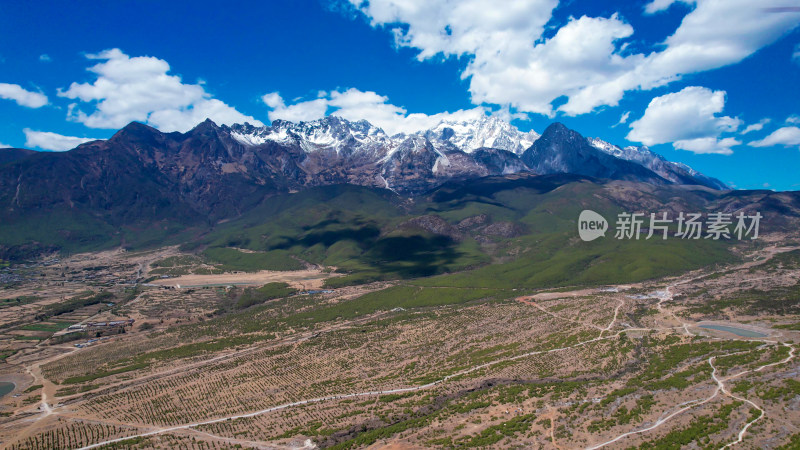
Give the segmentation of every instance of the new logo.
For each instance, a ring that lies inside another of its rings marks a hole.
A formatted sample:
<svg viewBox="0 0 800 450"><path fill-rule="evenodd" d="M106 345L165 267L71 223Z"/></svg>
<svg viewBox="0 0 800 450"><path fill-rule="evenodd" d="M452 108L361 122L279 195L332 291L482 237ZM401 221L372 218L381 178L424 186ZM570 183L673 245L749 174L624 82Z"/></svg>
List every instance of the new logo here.
<svg viewBox="0 0 800 450"><path fill-rule="evenodd" d="M597 213L591 210L584 210L579 214L578 229L580 237L583 241L591 241L605 235L608 228L608 223L604 217Z"/></svg>

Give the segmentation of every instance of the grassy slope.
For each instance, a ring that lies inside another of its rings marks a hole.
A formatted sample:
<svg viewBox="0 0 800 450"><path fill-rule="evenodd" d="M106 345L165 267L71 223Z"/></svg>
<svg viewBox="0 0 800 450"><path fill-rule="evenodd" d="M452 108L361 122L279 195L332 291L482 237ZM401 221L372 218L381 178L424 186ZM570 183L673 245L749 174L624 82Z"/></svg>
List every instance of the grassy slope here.
<svg viewBox="0 0 800 450"><path fill-rule="evenodd" d="M732 259L725 243L703 240L683 241L675 238L632 241L613 239L614 229L609 230L606 237L587 243L577 239L576 218L582 209L592 209L611 219L624 210L603 185L585 182L563 184L524 180L490 180L474 183L469 190L444 188L427 198L404 204L388 192L351 186L317 189L275 199L263 208L220 227L206 239L207 255L231 254L227 262L246 254L224 247L240 247L262 252L250 257L269 259L272 263L269 268L292 267L291 256L320 265L335 266L350 275L328 281L331 287L383 279L421 278L415 284L426 286L483 287L501 288L514 287L536 288L552 286L630 282L661 276ZM404 220L426 214L435 214L454 224L468 217L486 213L493 222L514 222L527 231L523 235L511 238L488 236L491 246L481 246L469 232L461 241L417 229L398 227ZM669 202L672 194L657 191L646 200L657 205Z"/></svg>
<svg viewBox="0 0 800 450"><path fill-rule="evenodd" d="M614 217L625 210L603 195L603 187L589 183L575 183L562 186L543 194L534 189L520 188L499 191L482 200L489 206L484 211L496 210L498 204L506 206L499 213L500 217L515 218L530 230L529 234L505 241L506 249L519 250L519 256L511 262L490 265L467 272L419 280L416 284L430 286L486 287L517 287L536 288L567 285L620 283L637 281L680 272L714 263L733 260L726 243L703 240L658 239L624 240L614 239L614 229L609 229L604 237L591 242L582 242L577 236L577 217L582 209L593 209L609 219L609 228L613 227ZM475 202L465 202L462 198L460 207L442 208L447 216L459 218L481 209Z"/></svg>
<svg viewBox="0 0 800 450"><path fill-rule="evenodd" d="M656 277L730 259L725 243L675 240L623 241L615 240L611 229L606 237L587 244L577 239L576 220L581 209L592 209L611 219L624 209L613 191L604 185L562 177L489 178L464 185L445 186L426 197L407 202L389 191L353 186L328 186L270 198L238 219L220 224L199 240L192 238L193 229L184 229L183 235L174 233L181 228L174 224L158 223L145 228L113 230L94 219L68 211L51 218L32 218L25 222L0 224L4 244L18 244L47 235L49 243L69 251L91 250L121 244L137 247L189 241L187 248L201 249L205 258L226 270L295 270L303 267L303 261L336 268L348 275L330 280L331 287L385 279L419 279L414 283L427 286L539 288L548 286L629 282ZM520 236L505 238L471 230L458 240L419 229L397 226L411 218L432 213L454 225L466 218L485 213L492 222L512 222L525 231ZM644 188L636 193L651 211L659 211L660 206L671 202L676 191Z"/></svg>
<svg viewBox="0 0 800 450"><path fill-rule="evenodd" d="M206 246L205 255L215 262L237 265L238 270L254 270L257 265L237 264L240 259L264 259L270 269L297 269L297 259L320 265L337 267L341 271L355 274L348 281L359 282L377 279L429 276L446 271L462 269L489 261L475 241L470 239L460 242L419 230L397 229L397 225L411 217L402 201L391 192L352 186L333 186L313 189L296 194L272 198L266 204L243 217L220 226L204 239ZM244 254L231 247L248 249L260 253Z"/></svg>
<svg viewBox="0 0 800 450"><path fill-rule="evenodd" d="M27 258L30 252L40 248L56 249L69 253L95 251L120 246L133 249L176 244L190 239L199 230L176 222L164 221L142 224L131 224L120 227L113 226L95 216L66 208L47 214L34 213L24 217L11 217L0 223L0 248L7 257L22 259Z"/></svg>

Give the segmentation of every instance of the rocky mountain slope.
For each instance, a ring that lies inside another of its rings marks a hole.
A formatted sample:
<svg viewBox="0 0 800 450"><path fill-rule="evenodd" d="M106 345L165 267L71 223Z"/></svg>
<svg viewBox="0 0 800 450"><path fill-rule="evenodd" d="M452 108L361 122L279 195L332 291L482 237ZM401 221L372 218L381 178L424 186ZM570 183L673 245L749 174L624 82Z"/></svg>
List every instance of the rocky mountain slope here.
<svg viewBox="0 0 800 450"><path fill-rule="evenodd" d="M647 146L628 146L624 148L611 144L598 138L588 138L589 144L599 150L620 159L635 162L649 169L668 181L677 184L698 184L718 189L727 189L726 185L718 180L703 174L684 164L667 161L664 157L653 152Z"/></svg>

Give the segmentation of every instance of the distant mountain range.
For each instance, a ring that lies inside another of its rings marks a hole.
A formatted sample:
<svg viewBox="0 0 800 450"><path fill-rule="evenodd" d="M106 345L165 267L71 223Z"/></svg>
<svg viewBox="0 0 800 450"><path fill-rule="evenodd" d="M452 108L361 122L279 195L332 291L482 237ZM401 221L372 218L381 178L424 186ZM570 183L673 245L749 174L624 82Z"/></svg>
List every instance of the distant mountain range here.
<svg viewBox="0 0 800 450"><path fill-rule="evenodd" d="M335 181L393 189L399 193L412 195L419 194L452 179L468 179L483 176L524 172L539 174L569 173L613 179L635 180L658 184L683 184L700 185L718 189L727 188L722 182L699 173L684 165L670 162L645 147L627 147L623 149L599 139L588 139L558 123L551 124L541 136L533 131L525 133L501 119L489 117L463 122L444 121L432 129L415 133L390 136L366 121L352 122L333 116L324 119L296 124L278 120L269 127L242 125L220 128L243 145L255 149L268 145L276 145L304 151L298 166L314 178L310 183L329 182L330 178L322 166L329 169L335 167L341 178Z"/></svg>
<svg viewBox="0 0 800 450"><path fill-rule="evenodd" d="M391 136L364 120L353 122L332 115L316 121L295 123L277 120L271 126L257 127L247 124L220 127L208 119L187 133L164 133L140 123L131 123L108 140L90 142L64 153L42 153L10 148L0 152L0 198L6 215L61 206L113 212L120 217L149 217L198 215L214 221L237 215L270 194L330 184L349 184L390 189L404 196L420 195L446 182L525 172L537 174L569 173L600 178L646 182L653 184L683 184L725 189L725 184L681 164L673 163L643 147L620 148L599 139L587 139L557 122L549 126L541 136L533 132L525 133L498 118L488 117L469 122L443 122L430 130Z"/></svg>
<svg viewBox="0 0 800 450"><path fill-rule="evenodd" d="M277 194L295 192L314 187L345 184L388 189L405 198L421 196L440 186L469 182L488 176L570 174L602 179L643 182L658 186L693 185L720 190L727 186L682 164L670 162L644 147L618 147L598 139L588 139L556 122L541 133L526 132L492 116L469 122L443 122L430 130L390 136L365 120L353 122L332 115L316 121L295 123L279 120L264 128L247 125L219 126L208 119L186 133L165 133L133 121L108 139L89 142L67 152L38 152L22 149L0 149L0 222L13 227L15 238L6 230L6 241L27 242L32 226L39 230L35 236L58 234L64 242L101 231L100 223L114 228L136 224L146 227L159 221L174 223L179 229L187 224L213 224L239 216ZM0 241L0 250L12 244Z"/></svg>

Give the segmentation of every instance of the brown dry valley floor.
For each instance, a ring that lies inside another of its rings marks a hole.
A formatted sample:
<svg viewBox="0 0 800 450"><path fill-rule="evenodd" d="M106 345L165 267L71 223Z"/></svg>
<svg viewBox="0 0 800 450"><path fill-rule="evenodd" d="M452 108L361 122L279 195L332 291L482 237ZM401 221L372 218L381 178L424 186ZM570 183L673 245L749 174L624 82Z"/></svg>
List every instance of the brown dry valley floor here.
<svg viewBox="0 0 800 450"><path fill-rule="evenodd" d="M522 292L491 299L465 291L472 300L456 304L403 309L388 305L375 311L348 313L364 294L392 296L392 286L420 289L400 282L368 284L315 295L295 295L238 312L234 304L242 288L186 286L283 281L305 289L319 287L326 274L311 270L301 272L187 276L158 281L182 285L180 289L118 287L114 292L117 302L98 311L80 309L64 314L63 319L136 317L136 325L85 347L14 338L12 329L1 329L0 344L17 351L0 363L0 378L18 381L17 390L0 400L0 447L5 448L81 448L104 443L152 448L469 448L619 448L654 446L690 435L687 445L779 448L800 439L800 369L797 357L800 319L794 301L800 275L800 259L772 265L769 258L791 252L794 248L767 248L746 264L704 270L634 285L574 289L561 292ZM82 288L97 291L97 276L129 279L156 257L175 254L175 248L148 255L104 255L108 269L93 270ZM705 324L719 324L764 332L753 338L701 327ZM57 301L61 290L38 290L43 306ZM45 277L60 277L61 271L42 267ZM24 323L28 313L18 310L15 317ZM89 275L75 269L75 281Z"/></svg>

